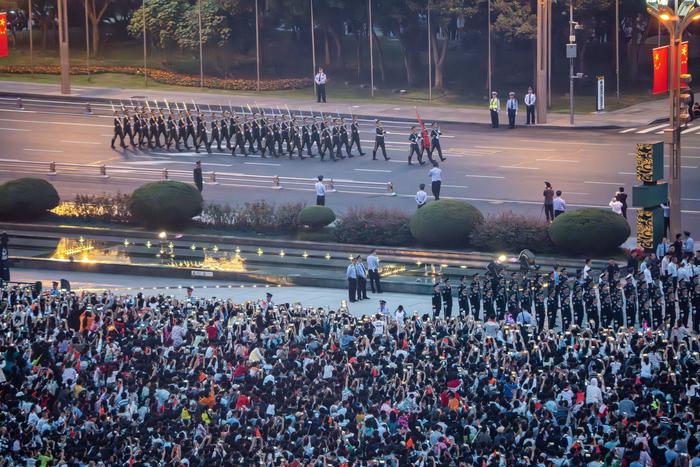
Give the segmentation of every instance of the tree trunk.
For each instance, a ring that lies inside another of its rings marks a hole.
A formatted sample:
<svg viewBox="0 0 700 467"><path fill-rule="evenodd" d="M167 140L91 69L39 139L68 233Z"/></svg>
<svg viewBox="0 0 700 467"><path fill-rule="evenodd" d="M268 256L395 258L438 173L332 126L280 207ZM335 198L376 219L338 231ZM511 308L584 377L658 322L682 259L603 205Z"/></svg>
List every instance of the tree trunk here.
<svg viewBox="0 0 700 467"><path fill-rule="evenodd" d="M42 19L40 25L41 23L42 43L42 49L46 51L48 40L48 34L49 26L48 22L44 19Z"/></svg>
<svg viewBox="0 0 700 467"><path fill-rule="evenodd" d="M356 30L355 34L356 44L356 78L359 82L361 79L361 38L358 32Z"/></svg>
<svg viewBox="0 0 700 467"><path fill-rule="evenodd" d="M339 35L332 26L328 26L328 31L330 35L334 42L336 54L336 64L342 67L344 66L342 48L342 42Z"/></svg>
<svg viewBox="0 0 700 467"><path fill-rule="evenodd" d="M323 29L324 33L324 66L328 66L331 62L331 58L330 47L328 30L329 29L325 28Z"/></svg>
<svg viewBox="0 0 700 467"><path fill-rule="evenodd" d="M89 16L92 29L91 44L91 48L90 52L92 56L97 55L99 49L100 43L99 24L100 20L92 16Z"/></svg>
<svg viewBox="0 0 700 467"><path fill-rule="evenodd" d="M444 81L444 67L445 59L449 44L449 35L445 35L441 48L438 47L438 42L436 28L432 28L431 33L431 40L432 56L435 67L435 77L433 85L438 90L445 90Z"/></svg>
<svg viewBox="0 0 700 467"><path fill-rule="evenodd" d="M384 60L383 49L380 41L379 41L375 31L371 31L373 40L373 44L376 48L378 52L379 63L380 73L380 79L383 84L385 81L385 73Z"/></svg>

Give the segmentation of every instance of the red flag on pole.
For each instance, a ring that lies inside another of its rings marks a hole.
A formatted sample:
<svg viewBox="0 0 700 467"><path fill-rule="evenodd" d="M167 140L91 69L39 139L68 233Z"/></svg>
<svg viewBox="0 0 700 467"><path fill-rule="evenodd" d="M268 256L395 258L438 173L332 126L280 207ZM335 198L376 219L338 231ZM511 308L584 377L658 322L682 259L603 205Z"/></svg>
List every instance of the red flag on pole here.
<svg viewBox="0 0 700 467"><path fill-rule="evenodd" d="M416 116L421 128L421 135L423 139L423 144L424 148L429 150L430 148L430 140L428 132L423 122L420 117L418 112L416 108Z"/></svg>
<svg viewBox="0 0 700 467"><path fill-rule="evenodd" d="M653 62L653 86L652 90L653 94L660 94L668 92L669 88L668 69L668 60L669 48L667 45L662 47L654 48L652 52Z"/></svg>
<svg viewBox="0 0 700 467"><path fill-rule="evenodd" d="M0 57L8 57L8 49L7 26L7 14L4 12L0 14Z"/></svg>
<svg viewBox="0 0 700 467"><path fill-rule="evenodd" d="M680 73L683 74L688 74L688 41L684 41L686 42L681 42L680 47L681 68Z"/></svg>

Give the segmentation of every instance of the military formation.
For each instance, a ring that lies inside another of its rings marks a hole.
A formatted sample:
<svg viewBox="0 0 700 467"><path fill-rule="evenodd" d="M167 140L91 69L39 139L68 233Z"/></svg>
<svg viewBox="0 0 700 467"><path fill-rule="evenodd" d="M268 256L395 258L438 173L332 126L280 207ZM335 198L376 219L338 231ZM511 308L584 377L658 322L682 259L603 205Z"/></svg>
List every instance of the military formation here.
<svg viewBox="0 0 700 467"><path fill-rule="evenodd" d="M133 105L129 108L121 105L119 109L113 109L114 132L111 141L111 147L115 150L117 144L124 149L160 149L180 151L230 152L232 156L258 154L263 158L271 157L275 158L284 157L304 159L318 157L323 161L327 158L334 161L366 155L361 146L359 119L355 116L346 121L344 117L319 116L294 116L291 112L268 115L263 111L246 113L223 110L203 112L196 105L194 110L179 106L163 108ZM441 129L437 123L433 123L432 127L424 132L425 137L413 126L409 134L410 151L408 161L411 166L414 153L420 165L424 164L423 157L424 153L432 162L434 150L444 162L440 143ZM377 160L378 152L386 161L391 160L386 151L385 137L388 133L380 120L375 120L373 160Z"/></svg>
<svg viewBox="0 0 700 467"><path fill-rule="evenodd" d="M636 327L651 330L674 327L680 323L687 328L691 317L693 333L700 333L700 262L694 260L686 265L687 274L676 276L662 275L651 267L643 266L637 275L622 270L613 262L595 278L588 266L570 276L565 268L554 267L550 273L542 274L537 267L523 273L516 273L506 276L502 270L489 270L483 277L478 274L462 278L457 291L457 311L462 318L472 314L476 319L504 321L528 325L541 332L546 327L553 330L560 324L563 331L574 325L580 328L586 323L595 329L603 328ZM453 308L453 291L449 278L444 278L434 286L432 301L433 314L436 318L442 310L445 317L451 317Z"/></svg>

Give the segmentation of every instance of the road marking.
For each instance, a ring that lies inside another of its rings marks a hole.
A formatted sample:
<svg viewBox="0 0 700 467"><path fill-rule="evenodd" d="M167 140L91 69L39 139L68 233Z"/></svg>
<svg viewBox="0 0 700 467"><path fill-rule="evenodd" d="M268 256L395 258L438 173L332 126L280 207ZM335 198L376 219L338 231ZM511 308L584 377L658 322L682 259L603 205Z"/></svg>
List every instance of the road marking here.
<svg viewBox="0 0 700 467"><path fill-rule="evenodd" d="M98 142L85 141L67 140L62 140L60 141L64 143L75 144L82 144L95 145L99 145L103 143Z"/></svg>
<svg viewBox="0 0 700 467"><path fill-rule="evenodd" d="M572 192L566 191L565 194L568 195L583 195L581 196L589 195L589 193L576 192Z"/></svg>
<svg viewBox="0 0 700 467"><path fill-rule="evenodd" d="M682 198L683 201L700 201L700 199L696 198Z"/></svg>
<svg viewBox="0 0 700 467"><path fill-rule="evenodd" d="M271 163L253 162L244 162L244 164L251 165L271 166L281 166L281 164L277 163Z"/></svg>
<svg viewBox="0 0 700 467"><path fill-rule="evenodd" d="M503 176L483 175L470 175L468 174L464 176L466 177L479 178L499 179L505 179L505 177Z"/></svg>
<svg viewBox="0 0 700 467"><path fill-rule="evenodd" d="M594 181L584 181L585 184L594 184L611 185L624 186L625 184L626 183L618 182L614 182Z"/></svg>
<svg viewBox="0 0 700 467"><path fill-rule="evenodd" d="M692 132L700 130L700 126L696 126L694 127L689 127L681 131L681 134L685 134L692 133Z"/></svg>
<svg viewBox="0 0 700 467"><path fill-rule="evenodd" d="M668 125L668 123L664 123L659 125L653 126L649 128L644 129L637 132L639 134L643 134L650 133L656 130L667 127Z"/></svg>
<svg viewBox="0 0 700 467"><path fill-rule="evenodd" d="M581 162L577 160L559 159L534 159L537 161L553 162L572 163L578 163Z"/></svg>
<svg viewBox="0 0 700 467"><path fill-rule="evenodd" d="M576 142L571 141L549 140L541 140L521 139L520 141L526 143L534 143L557 144L573 144L577 145L604 146L609 146L613 144L609 143L598 143Z"/></svg>
<svg viewBox="0 0 700 467"><path fill-rule="evenodd" d="M618 172L618 174L623 175L636 175L636 173L632 172Z"/></svg>
<svg viewBox="0 0 700 467"><path fill-rule="evenodd" d="M527 151L550 152L555 152L555 149L548 149L532 148L510 147L483 146L474 146L474 148L479 149L487 149L506 150Z"/></svg>
<svg viewBox="0 0 700 467"><path fill-rule="evenodd" d="M501 164L500 168L513 169L532 170L540 170L540 168L532 167L527 167L515 165L506 166L502 165Z"/></svg>
<svg viewBox="0 0 700 467"><path fill-rule="evenodd" d="M60 153L65 152L61 150L45 149L33 149L25 148L24 151L33 152L41 152L56 153Z"/></svg>
<svg viewBox="0 0 700 467"><path fill-rule="evenodd" d="M681 165L681 168L690 169L697 169L697 166L687 166ZM665 168L669 168L670 166L669 164L665 164L664 166Z"/></svg>
<svg viewBox="0 0 700 467"><path fill-rule="evenodd" d="M638 129L636 128L628 128L630 129L626 129L619 132L623 134L625 133L629 133L634 131Z"/></svg>
<svg viewBox="0 0 700 467"><path fill-rule="evenodd" d="M9 131L22 131L24 132L31 131L27 129L15 128L0 128L0 130Z"/></svg>
<svg viewBox="0 0 700 467"><path fill-rule="evenodd" d="M440 186L450 188L457 188L464 189L469 188L468 186L454 185L449 185L443 184Z"/></svg>
<svg viewBox="0 0 700 467"><path fill-rule="evenodd" d="M375 169L354 169L355 171L370 172L376 172L389 173L393 172L391 170Z"/></svg>
<svg viewBox="0 0 700 467"><path fill-rule="evenodd" d="M700 156L681 156L682 158L695 159L700 159Z"/></svg>

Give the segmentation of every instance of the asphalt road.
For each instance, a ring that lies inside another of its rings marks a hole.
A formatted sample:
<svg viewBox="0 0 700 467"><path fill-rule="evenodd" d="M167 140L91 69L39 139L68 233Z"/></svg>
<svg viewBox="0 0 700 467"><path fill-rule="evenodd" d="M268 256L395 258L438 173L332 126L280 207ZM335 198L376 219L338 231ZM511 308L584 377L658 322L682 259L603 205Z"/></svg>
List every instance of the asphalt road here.
<svg viewBox="0 0 700 467"><path fill-rule="evenodd" d="M113 150L108 146L112 135L112 119L108 106L93 105L94 115L84 115L84 105L68 102L24 100L25 110L18 110L14 99L0 99L0 181L29 175L45 177L53 182L63 198L69 199L79 193L129 192L147 181L162 179L162 169L167 168L171 179L190 181L193 161L202 160L205 172L216 171L216 184L206 183L203 193L206 201L238 203L265 198L272 202L297 201L314 202L312 179L321 174L334 180L337 192L328 194L327 205L341 211L353 206L368 205L412 210L416 206L413 197L420 182L430 186L428 175L429 166L407 166L408 123L385 120L390 161L371 160L374 132L373 122L361 121L363 149L368 155L337 162L321 161L317 158L301 160L232 156L228 153L204 153L165 151ZM580 207L606 207L619 185L630 192L635 182L635 143L659 141L661 127L636 128L629 131L532 128L522 127L511 130L504 126L496 130L484 125L460 125L444 124L442 144L447 161L441 164L443 171L442 197L469 201L487 214L509 210L540 216L543 184L545 180L552 182L555 188L563 190L569 209ZM684 228L698 232L700 224L700 132L690 131L683 135L683 208ZM58 163L56 175L48 175L50 160ZM281 176L281 189L273 187L272 176ZM396 196L388 196L387 183L392 182ZM108 177L102 177L98 169L105 164Z"/></svg>

